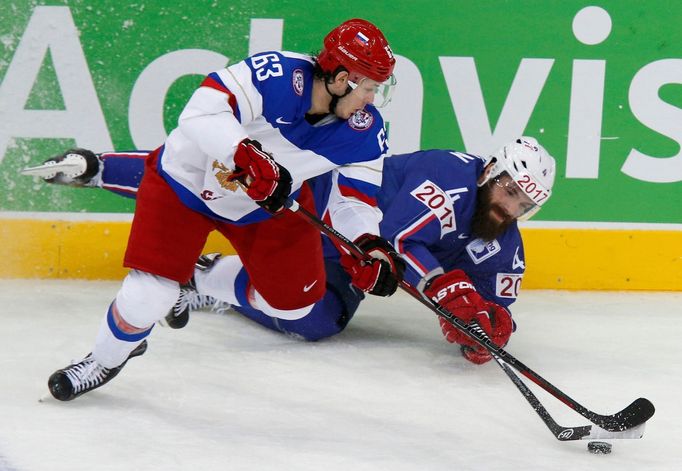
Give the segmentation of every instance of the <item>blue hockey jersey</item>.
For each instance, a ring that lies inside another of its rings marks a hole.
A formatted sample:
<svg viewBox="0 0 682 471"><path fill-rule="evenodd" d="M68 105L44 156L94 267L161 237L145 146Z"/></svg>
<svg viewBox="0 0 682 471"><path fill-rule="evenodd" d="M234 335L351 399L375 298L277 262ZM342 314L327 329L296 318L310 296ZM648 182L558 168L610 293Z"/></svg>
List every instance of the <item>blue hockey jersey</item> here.
<svg viewBox="0 0 682 471"><path fill-rule="evenodd" d="M483 170L484 160L477 156L446 150L430 150L389 157L384 161L383 182L378 197L379 206L384 215L380 227L381 235L391 242L404 257L408 265L405 277L412 285L419 286L437 274L458 268L467 273L483 297L506 307L516 300L525 267L522 239L516 223L512 224L501 236L488 243L471 235L471 221L476 207L477 179Z"/></svg>

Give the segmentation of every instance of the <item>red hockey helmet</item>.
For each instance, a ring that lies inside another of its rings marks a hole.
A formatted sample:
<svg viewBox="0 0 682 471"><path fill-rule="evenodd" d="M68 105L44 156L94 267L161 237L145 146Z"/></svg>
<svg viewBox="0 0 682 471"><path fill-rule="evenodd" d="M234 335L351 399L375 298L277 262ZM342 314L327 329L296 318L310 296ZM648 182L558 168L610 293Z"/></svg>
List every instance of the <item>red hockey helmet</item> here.
<svg viewBox="0 0 682 471"><path fill-rule="evenodd" d="M362 19L352 19L342 23L331 31L324 39L324 47L316 59L324 72L333 73L341 66L345 67L349 73L351 81L358 82L361 77L366 77L380 83L386 82L391 76L396 62L389 44L381 31L374 24Z"/></svg>

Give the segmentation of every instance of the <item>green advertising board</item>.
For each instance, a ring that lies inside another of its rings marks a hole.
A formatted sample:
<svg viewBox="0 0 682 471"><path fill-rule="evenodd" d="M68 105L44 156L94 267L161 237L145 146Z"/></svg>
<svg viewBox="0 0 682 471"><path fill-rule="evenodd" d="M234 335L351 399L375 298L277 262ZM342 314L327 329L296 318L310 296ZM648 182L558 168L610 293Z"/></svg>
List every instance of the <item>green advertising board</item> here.
<svg viewBox="0 0 682 471"><path fill-rule="evenodd" d="M351 17L364 17L381 26L398 57L396 94L385 112L392 152L404 152L424 148L451 148L485 155L521 133L537 137L557 159L559 168L554 197L536 219L547 221L682 224L682 48L682 1L603 1L596 4L582 1L436 1L339 3L316 1L296 2L276 0L166 2L157 0L126 2L108 0L47 2L4 0L0 16L0 212L131 212L133 203L103 192L55 188L18 175L18 170L76 144L97 151L155 148L172 128L184 104L205 73L269 48L312 53L320 48L322 37L336 24Z"/></svg>

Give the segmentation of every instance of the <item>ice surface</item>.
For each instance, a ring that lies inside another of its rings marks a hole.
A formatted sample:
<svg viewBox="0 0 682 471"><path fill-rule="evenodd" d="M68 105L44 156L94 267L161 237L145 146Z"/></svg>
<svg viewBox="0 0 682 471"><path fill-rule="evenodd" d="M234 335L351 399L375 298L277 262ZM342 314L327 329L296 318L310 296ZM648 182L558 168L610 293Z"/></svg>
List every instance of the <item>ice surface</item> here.
<svg viewBox="0 0 682 471"><path fill-rule="evenodd" d="M119 284L108 282L1 280L0 285L2 369L0 377L0 471L119 470L485 470L682 470L682 360L682 293L624 293L524 291L513 312L519 326L507 350L587 408L603 414L613 413L643 395L658 407L642 439L614 441L613 453L605 457L588 454L585 441L559 443L550 433L502 371L493 363L478 367L467 363L453 346L443 341L435 318L424 307L401 293L389 299L369 298L343 334L325 341L306 344L263 329L236 314L195 313L185 329L178 331L155 327L145 356L131 360L120 375L109 384L69 403L38 399L47 393L46 380L53 371L89 352L101 318ZM589 423L535 386L533 390L561 426L575 426Z"/></svg>

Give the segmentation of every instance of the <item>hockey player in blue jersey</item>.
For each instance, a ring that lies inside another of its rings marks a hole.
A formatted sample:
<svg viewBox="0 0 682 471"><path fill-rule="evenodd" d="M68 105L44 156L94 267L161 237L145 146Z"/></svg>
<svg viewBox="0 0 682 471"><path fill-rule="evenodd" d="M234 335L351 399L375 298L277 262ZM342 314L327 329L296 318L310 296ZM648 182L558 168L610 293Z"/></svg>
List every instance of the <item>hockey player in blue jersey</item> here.
<svg viewBox="0 0 682 471"><path fill-rule="evenodd" d="M555 161L534 138L523 137L505 146L491 156L485 158L448 150L430 150L389 157L384 161L382 185L376 197L383 216L380 226L381 236L388 239L408 263L404 279L466 322L476 321L498 345L505 346L515 328L508 307L516 300L525 268L523 245L516 221L531 218L550 197L555 175ZM325 237L325 256L327 272L327 293L308 316L294 321L272 318L253 308L247 296L249 280L237 256L222 257L217 261L204 257L199 261L194 279L197 292L230 303L234 310L269 328L309 340L316 340L341 332L353 316L364 295L352 286L343 267L348 259ZM443 319L439 320L446 340L459 345L465 358L477 365L492 359L489 353ZM318 209L330 204L327 197L332 186L331 177L322 175L311 182ZM192 294L186 293L188 301L175 307L175 314L185 316ZM328 213L322 208L320 217L329 221Z"/></svg>
<svg viewBox="0 0 682 471"><path fill-rule="evenodd" d="M508 307L516 300L525 268L523 244L516 220L530 218L549 198L555 175L555 160L532 138L525 137L512 142L485 159L464 153L442 150L429 150L387 158L384 162L382 187L377 196L384 217L381 223L381 235L390 241L409 264L404 279L432 297L462 319L479 322L498 345L505 345L514 329ZM220 299L230 303L234 310L271 329L309 340L316 340L340 333L353 316L364 296L362 292L353 287L336 248L325 237L325 262L327 273L327 292L307 316L294 320L277 319L254 308L247 297L249 278L237 256L202 256L197 264L192 287L185 289L167 320L170 325L184 326L191 308L209 305ZM88 185L101 187L128 196L133 196L144 168L133 154L103 154L100 160L91 160L90 174L99 176L87 180ZM464 357L477 364L491 360L490 354L442 319L441 327L447 340L460 345ZM318 209L327 207L332 184L330 176L320 176L311 182ZM69 178L61 183L84 184ZM320 214L327 220L327 212Z"/></svg>
<svg viewBox="0 0 682 471"><path fill-rule="evenodd" d="M380 233L393 243L409 265L404 279L466 322L476 321L498 346L505 346L515 328L508 307L516 300L525 268L523 245L516 221L531 218L549 198L555 177L555 161L534 138L523 137L506 145L485 160L460 152L427 151L408 156L398 156L387 159L384 168L384 179L378 200L384 215ZM463 356L477 364L489 361L492 355L440 317L441 328L447 340L461 345Z"/></svg>
<svg viewBox="0 0 682 471"><path fill-rule="evenodd" d="M47 381L51 393L57 400L70 400L111 380L131 357L142 355L155 322L164 318L180 294L180 284L189 282L209 232L216 230L225 236L241 257L250 278L250 298L254 306L269 315L286 320L305 317L325 294L325 269L319 232L283 207L287 197L295 198L304 206L314 210L313 194L305 180L328 173L333 176L333 196L339 204L332 220L373 256L369 262L355 260L348 268L353 283L364 292L382 296L393 294L402 275L402 261L387 242L378 236L378 211L373 193L380 185L382 159L387 150L383 121L373 102L391 84L395 58L380 29L365 20L355 19L342 23L327 35L318 57L278 51L264 52L208 75L186 104L174 129L163 144L145 158L145 170L137 195L136 208L123 264L131 269L103 319L92 352L81 361L55 372ZM87 159L88 150L73 150L53 160L55 174L67 172ZM45 164L35 171L40 175L50 171Z"/></svg>

